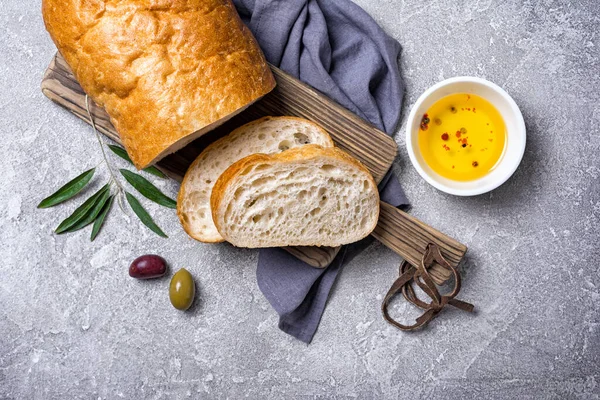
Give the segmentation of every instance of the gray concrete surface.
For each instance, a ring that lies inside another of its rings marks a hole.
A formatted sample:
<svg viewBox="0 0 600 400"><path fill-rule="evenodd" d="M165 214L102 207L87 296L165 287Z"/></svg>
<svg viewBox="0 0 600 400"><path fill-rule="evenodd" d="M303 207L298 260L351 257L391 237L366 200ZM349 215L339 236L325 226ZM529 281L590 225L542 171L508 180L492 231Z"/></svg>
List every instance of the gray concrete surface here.
<svg viewBox="0 0 600 400"><path fill-rule="evenodd" d="M404 148L403 125L398 128L399 159L396 167L414 205L413 214L471 246L467 263L463 266L464 286L460 297L477 305L476 315L448 309L425 331L405 334L386 324L378 311L382 297L395 276L400 257L376 243L347 266L338 282L313 343L309 347L278 331L276 315L259 291L255 279L257 251L234 249L227 245L202 245L185 237L173 212L144 203L171 238L160 239L133 219L114 209L97 241L89 243L89 231L57 237L50 232L77 202L44 212L35 209L37 202L71 176L102 161L90 128L42 96L38 83L55 50L44 30L38 1L3 0L0 4L0 130L3 142L0 152L0 399L283 398L441 398L458 399L509 398L594 399L600 398L600 286L598 241L600 230L600 3L595 0L567 1L475 0L471 1L363 0L357 1L404 46L401 63L407 86L403 123L415 98L433 83L458 74L487 77L507 90L521 107L528 128L528 145L523 163L512 179L493 193L468 199L442 194L426 184L410 166ZM175 311L167 301L168 279L142 283L127 277L127 265L134 257L149 252L162 254L174 268L186 267L197 277L200 300L189 314ZM178 186L162 181L159 187L174 196ZM98 187L107 176L102 167L94 185ZM400 302L395 303L398 315L410 311Z"/></svg>

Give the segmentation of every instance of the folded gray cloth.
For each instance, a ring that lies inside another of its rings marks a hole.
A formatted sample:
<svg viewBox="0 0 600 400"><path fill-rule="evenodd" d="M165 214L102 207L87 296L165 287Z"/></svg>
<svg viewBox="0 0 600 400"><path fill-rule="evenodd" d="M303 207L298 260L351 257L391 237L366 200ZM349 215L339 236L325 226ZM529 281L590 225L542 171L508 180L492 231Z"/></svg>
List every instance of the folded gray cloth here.
<svg viewBox="0 0 600 400"><path fill-rule="evenodd" d="M403 93L403 86L398 69L399 43L387 35L367 13L349 0L233 0L242 18L257 39L268 61L317 89L366 120L392 135L399 120ZM260 252L257 274L259 288L280 316L279 329L309 344L317 329L332 287L344 264L371 242L367 239L360 242L343 248L330 266L325 269L314 269L281 249L264 249ZM379 186L382 200L396 206L402 206L408 203L396 177L389 173Z"/></svg>

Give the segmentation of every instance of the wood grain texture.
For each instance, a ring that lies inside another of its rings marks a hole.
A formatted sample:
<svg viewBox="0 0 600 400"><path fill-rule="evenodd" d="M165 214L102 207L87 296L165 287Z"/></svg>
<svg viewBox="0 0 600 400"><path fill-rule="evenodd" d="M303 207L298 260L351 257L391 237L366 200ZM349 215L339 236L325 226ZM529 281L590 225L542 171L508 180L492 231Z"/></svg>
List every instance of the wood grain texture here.
<svg viewBox="0 0 600 400"><path fill-rule="evenodd" d="M159 162L156 166L171 178L181 181L189 165L207 145L245 123L267 115L289 115L309 119L319 124L328 131L337 146L361 161L369 170L376 181L380 182L393 163L397 150L394 140L379 130L309 86L301 82L275 67L271 67L277 82L277 88L242 113L221 126ZM61 55L57 54L46 71L41 86L44 95L67 109L86 122L90 123L85 107L85 94ZM295 256L315 267L326 267L339 252L339 248L321 247L297 247L285 249ZM99 131L120 144L120 139L104 109L90 102L90 110Z"/></svg>
<svg viewBox="0 0 600 400"><path fill-rule="evenodd" d="M402 256L411 264L416 265L420 263L428 243L434 243L438 245L443 256L452 266L457 266L464 256L467 250L465 245L431 227L414 217L384 202L380 202L380 215L378 224L372 234L379 241ZM441 284L449 278L452 273L436 264L429 271L436 283Z"/></svg>

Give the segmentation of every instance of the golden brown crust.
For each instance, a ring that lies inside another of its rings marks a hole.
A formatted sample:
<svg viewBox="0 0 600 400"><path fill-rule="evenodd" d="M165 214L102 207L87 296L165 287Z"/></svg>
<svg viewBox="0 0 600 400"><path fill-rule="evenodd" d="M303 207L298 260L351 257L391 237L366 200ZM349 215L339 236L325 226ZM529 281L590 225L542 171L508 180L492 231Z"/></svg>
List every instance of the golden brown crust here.
<svg viewBox="0 0 600 400"><path fill-rule="evenodd" d="M377 185L368 169L358 160L338 148L324 148L318 145L309 144L272 155L260 154L254 154L244 158L231 165L219 178L216 182L211 193L210 203L213 220L218 231L222 234L222 230L217 217L218 207L221 203L226 192L227 187L240 177L241 173L247 168L259 164L269 163L270 164L292 162L300 160L306 161L318 157L328 157L340 160L352 164L364 172L369 178L371 183L377 193ZM377 216L379 213L379 202L377 202Z"/></svg>
<svg viewBox="0 0 600 400"><path fill-rule="evenodd" d="M190 237L203 243L220 243L226 241L222 238L214 239L208 239L205 237L201 237L194 235L194 232L191 228L182 210L180 209L179 204L182 198L181 195L181 190L180 190L177 201L178 203L177 210L177 215L184 230Z"/></svg>
<svg viewBox="0 0 600 400"><path fill-rule="evenodd" d="M98 104L106 109L136 167L143 168L163 157L191 138L191 134L205 130L260 98L274 88L275 81L258 45L250 32L241 21L230 0L42 0L42 9L46 28L86 93Z"/></svg>
<svg viewBox="0 0 600 400"><path fill-rule="evenodd" d="M214 243L225 242L222 238L213 240L195 235L188 222L182 209L183 200L186 195L186 191L187 183L190 179L190 175L201 161L203 155L207 153L217 146L224 142L232 140L235 137L242 134L254 125L260 124L270 120L292 120L304 123L311 123L315 129L321 131L323 137L329 141L329 144L332 148L334 145L333 141L327 132L318 124L302 118L291 116L266 116L259 119L252 121L237 128L227 135L215 141L205 148L189 166L180 186L177 201L177 214L185 232L191 237L199 241L206 243Z"/></svg>

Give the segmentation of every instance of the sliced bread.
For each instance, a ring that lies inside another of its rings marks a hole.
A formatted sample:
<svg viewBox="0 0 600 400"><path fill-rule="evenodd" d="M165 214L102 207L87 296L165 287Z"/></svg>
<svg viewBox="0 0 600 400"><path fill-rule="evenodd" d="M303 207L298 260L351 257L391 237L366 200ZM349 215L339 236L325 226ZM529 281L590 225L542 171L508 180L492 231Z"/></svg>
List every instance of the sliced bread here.
<svg viewBox="0 0 600 400"><path fill-rule="evenodd" d="M265 117L238 128L228 135L220 139L209 146L199 155L189 168L182 182L177 201L177 212L180 220L186 232L193 238L203 242L219 242L223 241L213 222L210 207L210 197L213 186L223 171L237 161L249 155L256 153L275 153L306 144L316 144L326 147L332 147L333 143L328 133L315 123L304 119L293 117Z"/></svg>
<svg viewBox="0 0 600 400"><path fill-rule="evenodd" d="M238 247L324 246L337 246L357 241L369 235L377 224L379 212L379 196L376 184L368 170L358 161L339 149L322 147L317 145L307 145L274 155L254 154L236 162L221 175L214 186L211 197L211 207L213 219L219 232L224 239Z"/></svg>

